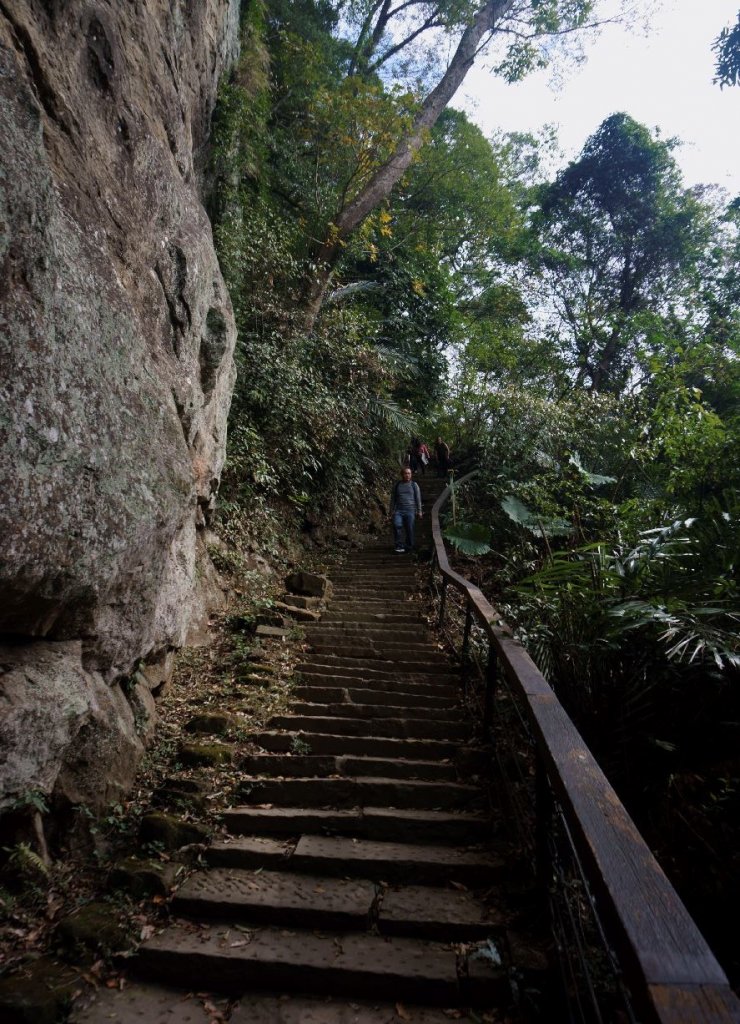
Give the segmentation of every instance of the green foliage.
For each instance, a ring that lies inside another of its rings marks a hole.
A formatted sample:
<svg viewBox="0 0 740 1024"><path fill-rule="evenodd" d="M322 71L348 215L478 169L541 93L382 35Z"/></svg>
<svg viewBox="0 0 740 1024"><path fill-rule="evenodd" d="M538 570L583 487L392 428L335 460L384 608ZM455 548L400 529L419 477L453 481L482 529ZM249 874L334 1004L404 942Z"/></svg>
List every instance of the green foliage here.
<svg viewBox="0 0 740 1024"><path fill-rule="evenodd" d="M489 527L476 523L460 523L447 527L443 532L443 536L462 554L470 556L479 556L487 554L492 550L490 544L491 532Z"/></svg>
<svg viewBox="0 0 740 1024"><path fill-rule="evenodd" d="M735 26L723 28L712 46L716 56L715 75L714 81L722 87L737 85L740 80L740 12Z"/></svg>
<svg viewBox="0 0 740 1024"><path fill-rule="evenodd" d="M34 810L41 814L47 814L49 810L47 794L40 790L29 790L16 798L10 805L10 810Z"/></svg>
<svg viewBox="0 0 740 1024"><path fill-rule="evenodd" d="M42 857L27 843L21 842L10 848L3 848L7 855L7 864L10 870L25 883L32 884L48 880L49 870Z"/></svg>
<svg viewBox="0 0 740 1024"><path fill-rule="evenodd" d="M567 520L560 518L543 518L529 509L518 499L510 494L501 501L501 507L514 522L524 527L536 535L546 538L569 535L572 531L572 524Z"/></svg>
<svg viewBox="0 0 740 1024"><path fill-rule="evenodd" d="M646 359L661 347L674 308L698 282L698 265L710 234L707 213L692 194L683 189L671 151L673 143L653 138L648 130L623 113L610 116L587 142L580 157L559 174L555 182L540 190L540 208L534 221L540 247L532 251L531 266L551 296L554 313L548 326L552 338L577 385L586 384L594 390L622 390L645 366Z"/></svg>

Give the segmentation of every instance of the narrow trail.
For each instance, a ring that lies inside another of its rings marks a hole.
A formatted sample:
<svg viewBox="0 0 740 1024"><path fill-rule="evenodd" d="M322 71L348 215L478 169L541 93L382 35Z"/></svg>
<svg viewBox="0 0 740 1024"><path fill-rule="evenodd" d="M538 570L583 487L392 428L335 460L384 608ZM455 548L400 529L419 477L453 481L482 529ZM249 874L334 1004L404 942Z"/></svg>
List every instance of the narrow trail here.
<svg viewBox="0 0 740 1024"><path fill-rule="evenodd" d="M408 1020L428 1024L464 1018L467 1007L487 1014L512 1002L505 963L496 962L512 912L490 900L507 866L492 840L491 814L483 778L487 759L461 706L459 670L438 647L411 598L418 584L413 561L392 552L386 539L352 553L332 575L333 594L321 621L306 628L310 649L299 666L290 713L272 719L267 730L252 737L263 753L244 758L237 805L223 813L229 836L209 847L206 868L189 877L172 899L173 923L143 944L131 966L129 985L121 992L102 992L92 1007L74 1012L74 1024L140 1021L177 1023L213 1020L198 1001L184 999L185 993L216 993L239 999L229 1020L249 1024L372 1024ZM442 485L438 480L421 480L426 516Z"/></svg>

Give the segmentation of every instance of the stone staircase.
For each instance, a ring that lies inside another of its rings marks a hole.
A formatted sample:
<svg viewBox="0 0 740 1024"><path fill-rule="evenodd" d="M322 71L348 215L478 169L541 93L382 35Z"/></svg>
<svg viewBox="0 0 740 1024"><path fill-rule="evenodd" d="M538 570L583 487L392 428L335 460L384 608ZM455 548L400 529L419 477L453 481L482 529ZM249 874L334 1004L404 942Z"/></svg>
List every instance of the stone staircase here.
<svg viewBox="0 0 740 1024"><path fill-rule="evenodd" d="M207 850L207 868L190 876L172 899L173 924L143 943L131 967L136 980L121 992L102 992L92 1006L75 1011L76 1024L110 1021L184 1022L213 1020L208 1003L185 997L187 993L218 993L240 1001L227 1007L234 1022L373 1024L409 1020L431 1024L466 1018L468 1008L477 1007L476 1020L497 1019L487 1013L510 1004L505 929L511 914L494 901L506 862L492 840L491 812L482 778L486 757L460 704L458 669L437 646L412 597L417 587L416 566L408 556L396 555L386 540L350 554L332 575L333 594L322 620L305 628L310 648L298 668L290 713L276 717L253 740L263 752L244 757L234 806L222 815L229 834ZM427 514L441 487L439 481L422 481ZM419 543L429 545L428 531L420 530Z"/></svg>

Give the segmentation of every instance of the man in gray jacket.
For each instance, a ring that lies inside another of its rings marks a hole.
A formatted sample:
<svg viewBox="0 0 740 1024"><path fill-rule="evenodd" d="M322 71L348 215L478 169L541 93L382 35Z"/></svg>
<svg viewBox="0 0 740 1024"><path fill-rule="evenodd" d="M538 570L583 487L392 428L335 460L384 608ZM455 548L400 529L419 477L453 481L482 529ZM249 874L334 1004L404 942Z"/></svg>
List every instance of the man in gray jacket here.
<svg viewBox="0 0 740 1024"><path fill-rule="evenodd" d="M412 479L412 470L407 467L402 470L402 478L395 483L391 496L390 509L390 515L393 523L395 539L395 552L400 553L413 550L414 545L414 534L415 516L422 517L422 504L419 486Z"/></svg>

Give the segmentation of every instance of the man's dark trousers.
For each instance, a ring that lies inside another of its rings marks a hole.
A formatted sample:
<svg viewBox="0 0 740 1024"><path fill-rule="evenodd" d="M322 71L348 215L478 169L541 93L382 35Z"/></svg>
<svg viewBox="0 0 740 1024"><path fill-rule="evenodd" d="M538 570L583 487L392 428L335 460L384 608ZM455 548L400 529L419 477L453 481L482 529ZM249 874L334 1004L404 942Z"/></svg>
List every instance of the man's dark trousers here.
<svg viewBox="0 0 740 1024"><path fill-rule="evenodd" d="M393 522L396 547L404 547L408 550L412 550L414 546L414 531L415 511L400 511L396 510L393 515ZM405 546L403 540L403 535L405 531L406 541Z"/></svg>

